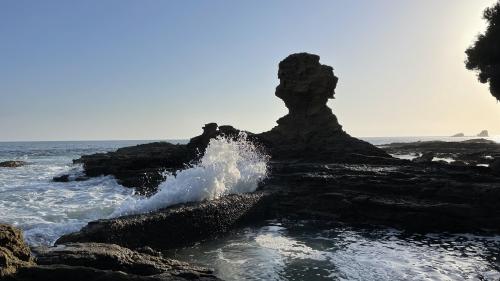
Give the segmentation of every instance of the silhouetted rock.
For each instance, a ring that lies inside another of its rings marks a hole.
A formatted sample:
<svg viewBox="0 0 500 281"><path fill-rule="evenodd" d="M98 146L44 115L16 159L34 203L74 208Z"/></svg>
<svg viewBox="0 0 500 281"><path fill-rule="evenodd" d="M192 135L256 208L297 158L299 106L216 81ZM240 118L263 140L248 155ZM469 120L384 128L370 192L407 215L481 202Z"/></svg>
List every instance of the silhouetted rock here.
<svg viewBox="0 0 500 281"><path fill-rule="evenodd" d="M27 162L15 160L13 161L6 161L0 162L0 167L4 167L11 168L19 167L23 166L27 164Z"/></svg>
<svg viewBox="0 0 500 281"><path fill-rule="evenodd" d="M489 135L487 130L482 130L478 135L477 133L477 137L488 137Z"/></svg>
<svg viewBox="0 0 500 281"><path fill-rule="evenodd" d="M319 161L356 163L368 163L380 160L379 158L391 159L390 155L368 143L352 137L342 130L342 126L338 122L336 117L327 105L328 99L333 99L338 79L334 74L332 67L320 64L319 56L306 53L298 53L289 56L279 63L278 77L280 82L276 89L276 96L282 99L290 112L277 121L278 125L271 130L258 135L257 136L269 150L273 159L301 159L305 161Z"/></svg>
<svg viewBox="0 0 500 281"><path fill-rule="evenodd" d="M458 133L451 136L452 137L465 137L464 133Z"/></svg>
<svg viewBox="0 0 500 281"><path fill-rule="evenodd" d="M25 244L22 233L19 229L5 224L0 224L0 279L5 276L15 273L19 267L33 266L34 264L29 247Z"/></svg>

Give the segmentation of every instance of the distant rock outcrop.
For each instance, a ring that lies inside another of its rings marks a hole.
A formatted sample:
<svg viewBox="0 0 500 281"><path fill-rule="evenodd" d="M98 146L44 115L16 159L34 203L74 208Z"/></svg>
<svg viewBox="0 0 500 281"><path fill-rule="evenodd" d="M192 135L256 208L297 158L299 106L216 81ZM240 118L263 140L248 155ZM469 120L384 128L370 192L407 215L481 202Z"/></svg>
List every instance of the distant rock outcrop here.
<svg viewBox="0 0 500 281"><path fill-rule="evenodd" d="M464 133L458 133L451 136L452 137L465 137Z"/></svg>
<svg viewBox="0 0 500 281"><path fill-rule="evenodd" d="M276 89L275 95L284 101L289 113L277 121L278 125L271 130L258 136L269 149L274 159L295 159L322 160L340 162L361 162L368 161L374 157L391 158L388 154L368 143L349 136L342 128L335 116L327 105L328 100L334 98L338 78L334 75L332 67L320 64L320 57L316 55L307 53L297 53L289 56L279 63L278 77L280 82Z"/></svg>
<svg viewBox="0 0 500 281"><path fill-rule="evenodd" d="M489 135L487 130L482 130L478 135L477 133L477 137L488 137Z"/></svg>

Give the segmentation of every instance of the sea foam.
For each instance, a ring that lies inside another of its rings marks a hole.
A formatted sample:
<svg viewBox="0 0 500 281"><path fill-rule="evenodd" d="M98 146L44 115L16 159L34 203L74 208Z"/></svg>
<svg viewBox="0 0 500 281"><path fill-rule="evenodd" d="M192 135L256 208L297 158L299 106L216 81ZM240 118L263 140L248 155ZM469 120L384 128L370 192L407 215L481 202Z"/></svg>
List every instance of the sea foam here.
<svg viewBox="0 0 500 281"><path fill-rule="evenodd" d="M175 204L214 199L230 194L252 192L256 190L259 182L266 177L269 157L260 151L258 147L248 140L246 134L240 134L236 139L225 137L218 137L211 140L208 145L203 156L198 162L183 170L178 171L173 175L168 175L165 181L160 184L158 192L149 198L133 197L128 198L121 206L114 211L111 217L148 212L167 207Z"/></svg>

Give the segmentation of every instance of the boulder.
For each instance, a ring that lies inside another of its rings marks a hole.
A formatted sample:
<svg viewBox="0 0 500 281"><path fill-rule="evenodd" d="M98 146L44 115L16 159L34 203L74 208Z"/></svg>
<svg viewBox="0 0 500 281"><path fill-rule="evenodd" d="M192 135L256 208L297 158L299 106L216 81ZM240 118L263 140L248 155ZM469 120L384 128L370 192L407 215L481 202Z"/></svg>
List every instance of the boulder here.
<svg viewBox="0 0 500 281"><path fill-rule="evenodd" d="M33 266L34 262L29 248L24 241L23 236L21 230L11 226L4 224L0 224L0 277L15 273L19 267Z"/></svg>
<svg viewBox="0 0 500 281"><path fill-rule="evenodd" d="M23 161L16 160L12 160L10 161L6 161L0 162L0 167L4 167L11 168L19 167L23 166L27 164L27 162Z"/></svg>

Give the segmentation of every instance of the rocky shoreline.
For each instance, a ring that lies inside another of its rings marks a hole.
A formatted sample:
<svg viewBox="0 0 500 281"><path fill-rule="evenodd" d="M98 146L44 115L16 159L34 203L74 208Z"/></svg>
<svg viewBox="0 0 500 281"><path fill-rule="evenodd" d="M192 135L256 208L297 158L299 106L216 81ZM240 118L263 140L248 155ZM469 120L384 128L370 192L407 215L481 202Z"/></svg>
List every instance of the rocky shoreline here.
<svg viewBox="0 0 500 281"><path fill-rule="evenodd" d="M500 145L486 141L468 141L457 145L437 142L405 144L391 144L380 148L352 137L344 131L327 104L328 99L333 98L338 79L330 66L320 64L318 56L305 53L292 54L280 63L278 75L280 81L275 95L284 101L290 112L277 121L278 125L270 131L259 134L245 132L248 138L270 155L269 176L254 193L229 195L215 200L175 205L150 213L93 221L78 232L63 236L56 242L57 246L43 249L33 249L38 265L20 263L17 275L9 271L8 280L62 279L65 274L82 274L75 280L217 280L211 271L161 257L155 250L179 248L222 235L232 229L261 222L267 219L310 219L355 224L390 226L419 232L432 231L489 232L500 233L500 177L494 168L475 165L484 163L493 165L494 161L486 156L495 157L500 150ZM85 155L74 161L83 165L87 177L113 175L124 186L136 189L138 193L148 195L154 194L168 171L173 174L198 159L212 138L223 136L235 138L243 131L230 127L210 123L205 125L202 135L193 138L185 145L160 142L118 149L114 152ZM433 153L432 157L423 158L419 161L400 160L389 154L418 154ZM454 165L441 162L431 162L434 157L451 157L464 163ZM70 180L64 176L54 180ZM5 242L0 239L0 246L4 248Z"/></svg>

